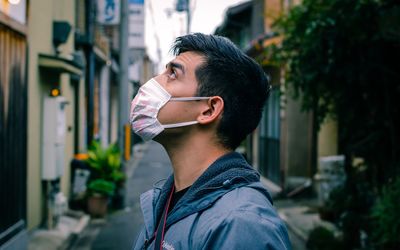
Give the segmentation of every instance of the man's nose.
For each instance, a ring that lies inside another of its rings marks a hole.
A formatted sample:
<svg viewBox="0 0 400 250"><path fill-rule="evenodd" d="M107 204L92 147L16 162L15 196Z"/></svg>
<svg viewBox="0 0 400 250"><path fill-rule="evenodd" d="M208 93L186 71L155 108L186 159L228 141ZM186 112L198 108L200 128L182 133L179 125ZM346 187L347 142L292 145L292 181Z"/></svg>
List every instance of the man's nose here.
<svg viewBox="0 0 400 250"><path fill-rule="evenodd" d="M163 87L165 87L165 79L164 79L162 74L160 74L156 76L155 75L154 80L155 80Z"/></svg>

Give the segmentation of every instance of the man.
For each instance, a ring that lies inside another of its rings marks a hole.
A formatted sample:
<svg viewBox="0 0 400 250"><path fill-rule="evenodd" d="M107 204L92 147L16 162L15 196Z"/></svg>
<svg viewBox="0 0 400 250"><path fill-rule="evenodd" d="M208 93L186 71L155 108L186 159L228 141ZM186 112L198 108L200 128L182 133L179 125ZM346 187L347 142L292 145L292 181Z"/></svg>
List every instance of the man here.
<svg viewBox="0 0 400 250"><path fill-rule="evenodd" d="M234 151L249 133L255 129L261 118L262 110L270 88L268 80L261 67L242 52L226 38L197 33L177 38L172 48L175 58L167 64L165 71L142 86L131 104L131 123L133 131L146 140L152 139L162 144L172 161L173 173L163 185L141 195L141 205L144 217L144 227L133 249L291 249L286 228L273 208L271 198L268 192L260 183L258 173L250 167L243 157Z"/></svg>

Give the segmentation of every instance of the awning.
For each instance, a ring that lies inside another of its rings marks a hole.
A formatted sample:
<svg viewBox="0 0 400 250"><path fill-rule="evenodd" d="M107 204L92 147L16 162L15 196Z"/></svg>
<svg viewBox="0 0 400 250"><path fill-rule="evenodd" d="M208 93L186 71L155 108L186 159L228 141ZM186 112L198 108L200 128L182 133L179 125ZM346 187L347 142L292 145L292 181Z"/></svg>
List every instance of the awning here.
<svg viewBox="0 0 400 250"><path fill-rule="evenodd" d="M283 37L273 33L266 33L250 42L249 44L244 50L246 54L253 58L263 66L272 65L275 63L271 61L271 51L266 50L273 45L278 46L283 41Z"/></svg>
<svg viewBox="0 0 400 250"><path fill-rule="evenodd" d="M256 54L257 54L263 50L263 49L268 47L272 45L277 45L281 43L283 38L280 36L274 33L267 33L258 37L250 42L248 46L244 49L245 53L249 55Z"/></svg>
<svg viewBox="0 0 400 250"><path fill-rule="evenodd" d="M82 65L77 61L73 59L66 58L52 55L43 54L39 54L39 56L38 63L39 67L55 71L61 73L67 73L75 75L82 76L83 74L83 65Z"/></svg>
<svg viewBox="0 0 400 250"><path fill-rule="evenodd" d="M248 25L251 20L251 13L253 5L252 1L248 1L229 8L227 10L223 20L222 24L217 27L214 33L218 35L228 36L226 34L226 32L232 31L230 32L237 32L237 27L242 28Z"/></svg>

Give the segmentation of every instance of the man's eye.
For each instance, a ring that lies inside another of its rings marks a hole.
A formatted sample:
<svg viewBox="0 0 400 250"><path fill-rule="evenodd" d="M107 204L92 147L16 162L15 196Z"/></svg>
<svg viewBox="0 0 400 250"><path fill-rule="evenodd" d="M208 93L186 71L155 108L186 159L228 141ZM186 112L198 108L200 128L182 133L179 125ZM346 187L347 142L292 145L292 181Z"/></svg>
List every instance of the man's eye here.
<svg viewBox="0 0 400 250"><path fill-rule="evenodd" d="M174 69L170 69L169 74L168 73L169 78L174 79L176 79L177 75Z"/></svg>

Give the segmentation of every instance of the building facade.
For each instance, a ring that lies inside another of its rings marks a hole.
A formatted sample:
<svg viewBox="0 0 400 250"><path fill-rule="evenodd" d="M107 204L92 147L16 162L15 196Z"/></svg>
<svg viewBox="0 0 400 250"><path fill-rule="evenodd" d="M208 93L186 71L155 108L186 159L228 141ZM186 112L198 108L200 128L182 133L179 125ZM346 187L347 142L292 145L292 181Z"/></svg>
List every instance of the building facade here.
<svg viewBox="0 0 400 250"><path fill-rule="evenodd" d="M2 198L0 205L0 249L27 249L28 232L40 228L52 228L56 226L58 216L74 196L73 168L71 162L87 151L92 140L99 140L104 147L117 142L119 130L119 79L120 75L119 58L119 22L103 23L98 15L106 13L100 8L106 8L110 1L84 0L44 0L38 1L20 0L0 0L0 194ZM136 65L135 78L129 81L127 92L133 97L136 88L153 76L154 66L142 48L139 57L132 57ZM125 158L129 157L130 145L126 145L128 148L124 154ZM120 10L114 7L114 14L118 14ZM136 4L143 4L143 1L132 1ZM114 1L118 8L121 1Z"/></svg>
<svg viewBox="0 0 400 250"><path fill-rule="evenodd" d="M305 113L301 109L301 104L299 100L293 99L286 89L284 81L285 68L270 61L270 56L267 51L270 46L279 46L282 34L274 33L272 27L274 21L299 1L269 0L252 0L227 9L223 23L216 29L215 33L228 37L248 54L261 64L265 71L270 77L272 88L270 96L265 106L263 116L259 126L246 141L245 150L246 157L259 172L270 182L277 192L283 191L287 192L300 186L312 179L317 169L317 159L322 156L333 155L337 154L337 128L334 122L330 121L324 124L318 132L312 112Z"/></svg>

